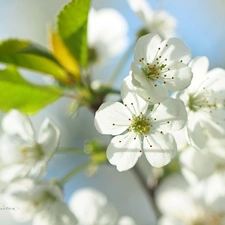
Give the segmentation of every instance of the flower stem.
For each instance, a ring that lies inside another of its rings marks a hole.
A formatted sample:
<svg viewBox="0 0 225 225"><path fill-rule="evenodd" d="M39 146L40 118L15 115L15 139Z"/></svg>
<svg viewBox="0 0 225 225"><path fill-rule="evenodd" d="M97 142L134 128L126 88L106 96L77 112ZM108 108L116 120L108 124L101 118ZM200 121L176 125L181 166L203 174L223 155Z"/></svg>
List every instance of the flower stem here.
<svg viewBox="0 0 225 225"><path fill-rule="evenodd" d="M87 163L84 163L73 169L60 180L60 184L63 185L69 181L71 179L77 174L83 170L90 165L90 162L85 162Z"/></svg>
<svg viewBox="0 0 225 225"><path fill-rule="evenodd" d="M119 63L116 67L111 76L109 80L109 84L111 84L112 85L115 81L121 71L126 63L127 63L128 58L129 58L133 51L134 50L135 42L131 44L125 53L122 57Z"/></svg>

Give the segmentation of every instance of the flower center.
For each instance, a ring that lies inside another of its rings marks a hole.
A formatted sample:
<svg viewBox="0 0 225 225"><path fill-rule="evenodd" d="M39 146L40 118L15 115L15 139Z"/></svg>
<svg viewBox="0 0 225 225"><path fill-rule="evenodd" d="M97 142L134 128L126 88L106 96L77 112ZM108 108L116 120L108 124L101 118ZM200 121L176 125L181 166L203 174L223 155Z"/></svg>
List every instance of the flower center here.
<svg viewBox="0 0 225 225"><path fill-rule="evenodd" d="M159 79L162 75L162 73L166 73L165 72L165 68L167 72L168 71L171 69L165 67L168 65L162 62L160 64L159 60L161 59L161 56L159 56L159 57L155 59L154 64L146 63L144 58L143 58L139 60L142 64L142 68L141 68L145 75L147 79L152 80L150 81L155 81ZM166 75L164 74L163 79L167 78L166 77ZM166 59L163 61L167 61L167 59Z"/></svg>
<svg viewBox="0 0 225 225"><path fill-rule="evenodd" d="M217 104L216 101L213 101L209 99L211 98L207 96L213 93L210 92L208 91L205 93L201 93L196 96L193 94L189 94L189 100L187 104L190 110L195 112L202 108L210 108L215 109L217 108Z"/></svg>
<svg viewBox="0 0 225 225"><path fill-rule="evenodd" d="M38 197L33 200L33 204L36 208L37 207L39 206L44 207L45 203L49 202L49 203L53 204L53 202L57 201L57 197L55 196L54 195L54 194L47 190L44 191L39 195L36 196Z"/></svg>
<svg viewBox="0 0 225 225"><path fill-rule="evenodd" d="M26 147L22 146L20 150L23 156L23 160L26 162L30 162L28 161L33 160L37 161L42 159L44 155L44 153L41 147L39 146L41 145L36 144L35 146L31 147Z"/></svg>
<svg viewBox="0 0 225 225"><path fill-rule="evenodd" d="M140 115L133 118L132 121L132 122L129 128L130 131L133 131L138 134L143 134L147 133L150 129L150 124L149 119L144 116L141 113Z"/></svg>

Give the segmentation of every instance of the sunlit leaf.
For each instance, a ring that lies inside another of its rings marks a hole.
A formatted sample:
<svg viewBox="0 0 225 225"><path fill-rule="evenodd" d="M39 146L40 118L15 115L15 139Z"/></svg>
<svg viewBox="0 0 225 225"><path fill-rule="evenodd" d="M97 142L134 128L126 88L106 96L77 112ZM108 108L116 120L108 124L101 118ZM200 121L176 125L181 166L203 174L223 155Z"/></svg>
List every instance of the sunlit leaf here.
<svg viewBox="0 0 225 225"><path fill-rule="evenodd" d="M64 83L71 83L67 73L60 65L54 57L48 51L43 48L28 41L22 40L10 39L4 41L0 43L0 62L2 63L14 65L19 67L28 69L32 70L53 76L56 79Z"/></svg>
<svg viewBox="0 0 225 225"><path fill-rule="evenodd" d="M32 114L34 113L55 101L62 96L61 91L58 87L52 86L45 86L37 85L30 83L22 78L15 67L9 67L3 70L0 70L0 110L6 112L13 108L21 111L28 114Z"/></svg>
<svg viewBox="0 0 225 225"><path fill-rule="evenodd" d="M59 34L68 48L72 54L83 67L87 66L87 61L88 57L87 50L87 29L88 13L90 4L90 0L72 0L69 4L68 3L60 13L58 17L58 30Z"/></svg>

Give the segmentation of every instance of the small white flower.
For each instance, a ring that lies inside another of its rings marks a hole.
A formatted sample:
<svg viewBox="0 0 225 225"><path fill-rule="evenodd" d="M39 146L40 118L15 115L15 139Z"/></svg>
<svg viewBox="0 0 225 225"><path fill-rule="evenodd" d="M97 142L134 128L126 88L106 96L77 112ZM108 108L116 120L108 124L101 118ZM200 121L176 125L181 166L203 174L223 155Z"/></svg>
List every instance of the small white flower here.
<svg viewBox="0 0 225 225"><path fill-rule="evenodd" d="M107 157L111 164L116 165L118 170L121 171L127 170L133 167L136 163L138 159L142 154L142 150L144 150L145 155L150 164L155 167L161 167L169 163L176 153L177 148L176 143L172 135L167 131L181 129L184 125L186 121L186 112L182 102L170 98L163 102L155 105L152 110L148 110L148 102L144 100L136 94L136 89L131 83L131 78L129 75L123 82L121 90L122 100L123 98L123 104L118 102L107 102L102 104L96 113L95 120L96 129L101 133L106 134L119 135L114 137L107 149Z"/></svg>
<svg viewBox="0 0 225 225"><path fill-rule="evenodd" d="M162 38L168 38L174 36L175 36L175 31L177 22L176 22L175 18L166 12L166 11L162 10L154 12L150 6L146 1L147 0L128 0L128 2L131 8L137 15L143 24L143 29L140 30L139 34L155 33L159 34Z"/></svg>
<svg viewBox="0 0 225 225"><path fill-rule="evenodd" d="M140 38L137 43L134 52L134 61L131 66L132 76L132 81L134 86L136 86L139 95L145 99L151 102L155 103L163 101L168 97L168 90L173 91L177 91L182 90L187 87L190 83L192 78L192 73L190 69L186 64L190 61L190 51L188 47L183 43L183 41L177 38L172 38L165 40L161 42L161 38L157 35L153 34L148 34Z"/></svg>
<svg viewBox="0 0 225 225"><path fill-rule="evenodd" d="M32 220L33 225L68 225L76 225L77 221L75 217L68 207L63 201L63 194L61 189L56 185L51 182L46 180L40 181L36 181L29 179L19 179L11 183L6 190L4 194L5 196L5 203L8 205L14 205L20 207L16 212L12 212L12 215L16 221L21 222L26 222Z"/></svg>
<svg viewBox="0 0 225 225"><path fill-rule="evenodd" d="M43 176L46 170L47 165L49 160L58 146L59 142L60 132L57 126L51 121L47 119L43 122L40 128L38 136L36 141L34 130L30 121L28 117L15 110L11 110L2 120L2 125L3 133L0 138L0 156L3 164L0 170L1 178L5 181L9 181L15 178L27 176L37 178Z"/></svg>
<svg viewBox="0 0 225 225"><path fill-rule="evenodd" d="M206 57L198 57L190 62L190 66L193 72L193 79L191 84L188 88L177 95L178 98L184 101L188 112L187 132L189 139L190 144L197 148L204 149L207 137L213 136L215 138L225 138L225 105L224 107L225 99L225 70L218 68L216 68L208 72L208 68L209 62Z"/></svg>
<svg viewBox="0 0 225 225"><path fill-rule="evenodd" d="M137 225L136 224L132 218L128 217L121 217L120 219L117 210L109 204L107 199L105 195L102 193L92 188L83 188L73 194L70 200L70 205L71 209L74 213L77 218L79 223L77 224L82 225L133 225Z"/></svg>
<svg viewBox="0 0 225 225"><path fill-rule="evenodd" d="M191 186L185 181L183 177L177 174L173 174L173 175L163 180L156 192L156 202L159 209L163 215L158 225L193 225L197 224L206 225L223 225L225 221L224 218L224 208L220 211L212 210L214 207L210 201L206 202L203 198L203 194L205 191L206 187L201 183L198 185ZM214 181L215 182L210 182L212 187L216 184L216 191L213 191L214 194L218 192L221 198L222 190L224 190L224 183L223 185L223 189L221 185L218 188L219 183L222 183ZM224 193L223 195L223 201L219 202L224 206ZM217 197L216 200L220 200Z"/></svg>
<svg viewBox="0 0 225 225"><path fill-rule="evenodd" d="M220 173L225 173L225 140L215 139L211 138L207 141L206 146L206 148L201 151L197 151L194 147L190 146L180 154L179 159L180 159L181 169L184 176L190 183L195 183L207 178L215 173L219 172Z"/></svg>
<svg viewBox="0 0 225 225"><path fill-rule="evenodd" d="M89 13L88 28L88 37L89 53L90 53L89 57L92 62L102 62L108 58L113 57L125 50L127 46L128 40L127 34L128 26L126 21L122 15L117 11L113 9L109 8L102 9L96 10L92 8Z"/></svg>

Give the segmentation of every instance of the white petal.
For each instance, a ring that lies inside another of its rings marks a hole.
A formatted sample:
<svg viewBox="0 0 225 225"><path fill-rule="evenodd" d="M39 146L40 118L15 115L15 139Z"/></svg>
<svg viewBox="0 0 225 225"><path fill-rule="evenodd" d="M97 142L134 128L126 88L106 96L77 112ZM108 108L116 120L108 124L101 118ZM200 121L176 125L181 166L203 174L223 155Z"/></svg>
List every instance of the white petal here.
<svg viewBox="0 0 225 225"><path fill-rule="evenodd" d="M159 35L155 34L148 34L143 36L137 41L137 43L134 52L134 62L138 64L140 64L139 60L143 58L144 58L146 62L151 63L155 58L158 51L158 48L161 42L161 39Z"/></svg>
<svg viewBox="0 0 225 225"><path fill-rule="evenodd" d="M205 78L206 82L204 84L206 88L213 89L215 92L222 91L220 90L224 91L225 75L225 70L221 68L216 68L212 70L207 73ZM221 84L222 82L222 86Z"/></svg>
<svg viewBox="0 0 225 225"><path fill-rule="evenodd" d="M133 85L131 81L132 78L131 75L128 75L123 81L121 88L121 94L123 101L124 104L126 104L130 111L135 115L139 115L141 111L144 114L146 111L148 107L148 102L143 99L139 96L137 95L137 91L135 87Z"/></svg>
<svg viewBox="0 0 225 225"><path fill-rule="evenodd" d="M103 103L97 111L95 115L95 126L98 131L103 134L110 134L115 135L119 134L123 132L129 127L130 123L129 119L132 119L132 115L128 109L121 103L117 102L114 103L108 102L104 103Z"/></svg>
<svg viewBox="0 0 225 225"><path fill-rule="evenodd" d="M22 159L21 148L27 145L26 144L21 138L20 140L20 138L5 134L2 134L0 138L0 156L2 161L6 164L11 164L20 162Z"/></svg>
<svg viewBox="0 0 225 225"><path fill-rule="evenodd" d="M15 178L22 177L23 177L22 174L24 166L23 164L14 164L10 165L2 166L0 170L0 180L6 183L8 183L15 179ZM25 175L27 175L26 173Z"/></svg>
<svg viewBox="0 0 225 225"><path fill-rule="evenodd" d="M155 118L152 121L152 125L153 125L152 129L165 132L172 130L179 130L185 126L187 118L187 113L184 105L182 101L173 99L172 98L168 98L167 100L159 104L154 106L153 111L151 114L151 118Z"/></svg>
<svg viewBox="0 0 225 225"><path fill-rule="evenodd" d="M128 2L131 8L136 14L139 18L144 24L148 24L148 23L152 17L153 15L153 11L150 7L148 3L147 4L146 0L128 0Z"/></svg>
<svg viewBox="0 0 225 225"><path fill-rule="evenodd" d="M127 23L124 17L116 10L111 8L107 8L96 10L92 8L89 13L88 28L88 43L89 47L94 48L97 52L99 62L103 61L108 58L112 57L121 52L126 48L129 42L127 35L128 27ZM110 29L113 27L115 29ZM98 26L95 25L98 24Z"/></svg>
<svg viewBox="0 0 225 225"><path fill-rule="evenodd" d="M171 65L169 66L170 70L165 72L166 78L165 77L163 78L166 83L164 84L167 88L168 90L175 91L179 91L184 89L190 85L192 78L192 73L190 67L186 66L184 63L178 62L179 63L174 63L174 65Z"/></svg>
<svg viewBox="0 0 225 225"><path fill-rule="evenodd" d="M153 17L152 15L151 21L144 25L150 30L148 31L159 34L162 38L169 38L175 36L176 36L175 31L177 24L177 22L175 18L169 14L164 10L155 11Z"/></svg>
<svg viewBox="0 0 225 225"><path fill-rule="evenodd" d="M209 206L212 212L224 212L225 208L225 194L224 190L225 186L225 178L223 173L215 173L214 175L210 177L207 181L207 184L205 188L205 199L207 206Z"/></svg>
<svg viewBox="0 0 225 225"><path fill-rule="evenodd" d="M33 141L34 137L34 131L31 123L28 117L16 110L11 110L10 112L6 114L2 121L2 127L4 131L5 132L10 135L19 135L23 140L28 141Z"/></svg>
<svg viewBox="0 0 225 225"><path fill-rule="evenodd" d="M166 62L163 60L167 59L166 64L168 64L168 66L172 63L176 61L177 62L181 60L182 60L183 63L187 64L191 58L191 54L190 50L184 43L181 39L177 38L171 38L166 40L165 40L157 47L160 47L160 49L158 52L157 56L162 56L160 60L159 59L159 63L164 62Z"/></svg>
<svg viewBox="0 0 225 225"><path fill-rule="evenodd" d="M117 225L136 225L136 223L132 218L127 216L124 216L120 218Z"/></svg>
<svg viewBox="0 0 225 225"><path fill-rule="evenodd" d="M136 163L138 159L141 155L142 153L141 142L141 138L134 133L130 132L128 132L128 133L114 137L111 142L107 149L107 157L110 163L117 166L118 171L124 171L129 169L133 167Z"/></svg>
<svg viewBox="0 0 225 225"><path fill-rule="evenodd" d="M60 131L59 129L54 122L47 118L48 119L45 119L40 128L38 138L38 142L41 146L46 155L51 155L57 148L59 144L60 135Z"/></svg>
<svg viewBox="0 0 225 225"><path fill-rule="evenodd" d="M33 217L35 213L35 209L34 208L30 202L30 197L28 193L33 187L34 183L32 180L28 179L19 179L15 182L12 182L7 188L4 194L4 199L6 204L10 206L14 206L20 209L12 213L13 218L17 221L20 222L26 222L30 221Z"/></svg>
<svg viewBox="0 0 225 225"><path fill-rule="evenodd" d="M156 167L160 167L164 166L170 162L174 157L176 154L177 148L176 143L172 135L170 134L148 134L150 135L146 135L143 141L143 147L145 155L148 161L152 166Z"/></svg>
<svg viewBox="0 0 225 225"><path fill-rule="evenodd" d="M224 122L225 116L225 111L223 110L212 110L212 113L209 115L205 115L202 119L202 123L207 131L211 135L216 138L224 138L225 136L225 120Z"/></svg>
<svg viewBox="0 0 225 225"><path fill-rule="evenodd" d="M103 208L102 209L99 213L98 219L97 222L96 220L97 224L102 225L115 225L118 219L118 213L116 209L112 206L110 205L108 205Z"/></svg>
<svg viewBox="0 0 225 225"><path fill-rule="evenodd" d="M160 217L158 222L157 225L185 225L182 221L175 217L167 215L162 215L164 216Z"/></svg>
<svg viewBox="0 0 225 225"><path fill-rule="evenodd" d="M80 222L82 222L85 224L91 224L95 223L102 208L103 208L108 204L106 196L105 196L100 192L92 188L83 188L73 193L71 198L69 202L71 209Z"/></svg>
<svg viewBox="0 0 225 225"><path fill-rule="evenodd" d="M166 88L154 82L147 82L144 88L137 88L137 91L140 96L145 99L152 103L157 103L165 101L168 97L168 92Z"/></svg>
<svg viewBox="0 0 225 225"><path fill-rule="evenodd" d="M205 147L205 143L206 141L204 131L203 132L204 127L201 126L199 122L201 121L201 118L197 112L190 112L188 113L187 128L187 133L189 138L190 144L196 148L201 149L202 149Z"/></svg>
<svg viewBox="0 0 225 225"><path fill-rule="evenodd" d="M215 169L215 164L208 153L209 152L204 151L200 151L195 149L191 147L190 147L182 152L181 153L179 158L182 166L182 170L184 175L190 182L194 182L206 178L214 172L216 168Z"/></svg>
<svg viewBox="0 0 225 225"><path fill-rule="evenodd" d="M42 211L36 213L36 214L33 219L33 225L48 225L52 224L57 225L76 225L78 224L77 220L72 212L71 212L66 204L62 202L56 202L55 204L51 205L51 208L42 210Z"/></svg>
<svg viewBox="0 0 225 225"><path fill-rule="evenodd" d="M162 213L162 214L169 215L173 217L180 217L182 214L182 219L189 219L186 221L190 221L190 218L193 218L193 215L197 214L196 207L191 196L188 192L188 185L187 181L180 175L178 174L174 174L170 176L169 176L162 181L160 185L156 191L156 202L159 209Z"/></svg>
<svg viewBox="0 0 225 225"><path fill-rule="evenodd" d="M189 64L193 73L193 78L190 86L189 87L190 92L194 93L199 90L198 89L199 85L206 79L206 74L208 70L209 65L209 61L208 61L207 57L196 57L196 58L192 60Z"/></svg>
<svg viewBox="0 0 225 225"><path fill-rule="evenodd" d="M173 136L174 137L177 144L178 151L182 151L184 149L188 146L186 131L186 128L185 127L180 130L176 131L170 131L170 132Z"/></svg>

